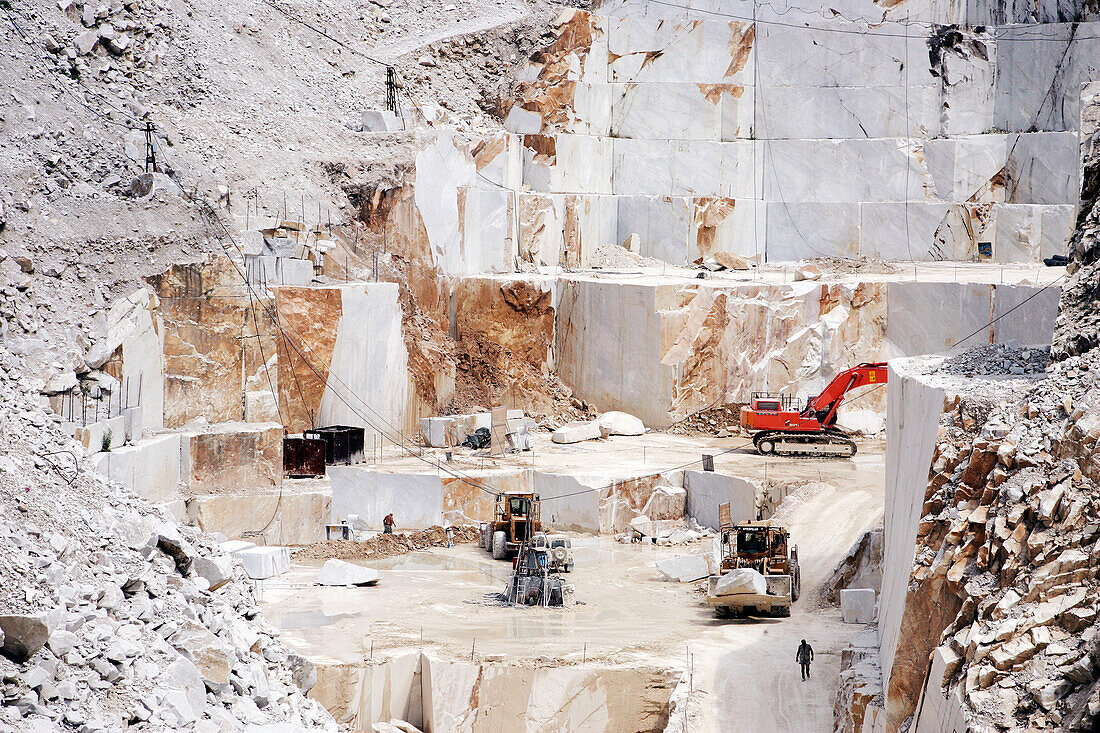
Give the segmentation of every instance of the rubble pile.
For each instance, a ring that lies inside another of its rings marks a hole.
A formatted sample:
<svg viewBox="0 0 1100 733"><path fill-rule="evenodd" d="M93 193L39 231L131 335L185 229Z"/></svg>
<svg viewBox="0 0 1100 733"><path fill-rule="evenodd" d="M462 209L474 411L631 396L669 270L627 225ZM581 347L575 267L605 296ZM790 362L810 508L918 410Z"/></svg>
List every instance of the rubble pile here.
<svg viewBox="0 0 1100 733"><path fill-rule="evenodd" d="M297 562L316 560L338 559L345 560L368 559L391 557L429 548L447 546L446 531L441 527L433 527L429 529L389 534L380 534L364 541L334 540L314 543L292 550L292 556ZM479 529L474 526L455 526L453 530L453 543L464 544L476 543L479 538Z"/></svg>
<svg viewBox="0 0 1100 733"><path fill-rule="evenodd" d="M1052 365L1049 377L1014 399L991 408L987 401L966 396L949 397L942 417L920 524L908 602L916 611L903 620L900 655L939 659L942 667L933 662L934 681L961 693L974 730L1058 729L1091 731L1100 719L1100 640L1096 623L1096 559L1100 554L1100 499L1097 491L1100 469L1094 450L1100 435L1100 387L1096 382L1100 353L1093 351ZM921 687L919 679L906 679L895 662L890 691L902 691L914 706Z"/></svg>
<svg viewBox="0 0 1100 733"><path fill-rule="evenodd" d="M961 352L946 359L936 370L941 373L965 375L988 375L1033 376L1043 373L1050 361L1050 351L1045 347L1020 347L1014 341L1002 344L994 344Z"/></svg>
<svg viewBox="0 0 1100 733"><path fill-rule="evenodd" d="M26 381L21 357L0 353L3 449L0 455L0 627L4 641L0 651L0 730L34 730L55 724L82 731L147 730L263 731L287 724L297 729L336 730L329 713L304 695L315 681L311 665L279 643L277 631L263 621L242 567L228 556L220 554L208 537L179 525L85 467L79 446L60 431L57 416L48 415Z"/></svg>

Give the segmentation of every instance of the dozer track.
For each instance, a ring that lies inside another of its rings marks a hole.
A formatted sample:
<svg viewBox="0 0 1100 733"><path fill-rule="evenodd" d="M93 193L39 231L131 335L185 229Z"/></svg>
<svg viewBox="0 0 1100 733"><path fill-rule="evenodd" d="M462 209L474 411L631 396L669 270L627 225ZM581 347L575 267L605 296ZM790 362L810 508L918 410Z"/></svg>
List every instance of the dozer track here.
<svg viewBox="0 0 1100 733"><path fill-rule="evenodd" d="M849 458L855 455L857 448L856 443L840 431L823 433L775 432L758 433L753 439L754 446L761 455L778 455L798 457L838 457Z"/></svg>

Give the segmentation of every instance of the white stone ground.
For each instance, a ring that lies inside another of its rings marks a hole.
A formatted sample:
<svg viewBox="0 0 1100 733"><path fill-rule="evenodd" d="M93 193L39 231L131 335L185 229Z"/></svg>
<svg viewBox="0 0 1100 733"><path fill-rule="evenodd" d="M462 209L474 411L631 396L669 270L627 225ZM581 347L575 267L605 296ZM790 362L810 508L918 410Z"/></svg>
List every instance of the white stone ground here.
<svg viewBox="0 0 1100 733"><path fill-rule="evenodd" d="M789 525L803 561L803 595L789 620L718 621L703 602L702 584L677 584L661 581L652 563L659 558L711 550L708 543L675 548L616 544L610 537L574 536L576 569L570 577L583 604L572 611L506 608L484 603L484 594L502 591L509 569L472 545L434 550L368 563L382 572L378 587L363 589L310 587L317 565L295 565L287 576L262 583L259 593L265 613L282 632L283 642L319 663L356 663L374 654L375 659L423 650L456 661L502 654L509 664L530 664L542 656L561 666L581 664L692 670L690 703L675 714L668 730L705 731L765 730L830 731L841 650L862 626L842 624L838 609L816 607L817 590L846 550L863 531L882 522L882 445L867 442L854 461L816 460L770 460L749 454L731 454L717 458L716 469L747 477L823 481L790 495L778 514ZM655 464L699 449L699 440L662 435L663 451L651 446L646 458ZM813 680L802 684L793 654L801 638L808 639L818 655ZM559 465L607 462L613 442L593 443L590 451L556 456ZM616 451L626 464L641 447L635 441L630 451Z"/></svg>

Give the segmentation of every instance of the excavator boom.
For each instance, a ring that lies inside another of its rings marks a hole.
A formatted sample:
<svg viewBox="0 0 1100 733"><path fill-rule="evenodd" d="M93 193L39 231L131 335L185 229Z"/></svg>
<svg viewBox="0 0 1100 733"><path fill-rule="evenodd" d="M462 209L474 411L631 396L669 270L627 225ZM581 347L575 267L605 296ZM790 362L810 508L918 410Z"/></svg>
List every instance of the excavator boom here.
<svg viewBox="0 0 1100 733"><path fill-rule="evenodd" d="M807 410L819 411L827 408L838 400L842 400L848 391L862 386L885 383L887 379L887 365L884 361L876 363L864 363L841 372L831 381L819 395L810 399L807 406Z"/></svg>

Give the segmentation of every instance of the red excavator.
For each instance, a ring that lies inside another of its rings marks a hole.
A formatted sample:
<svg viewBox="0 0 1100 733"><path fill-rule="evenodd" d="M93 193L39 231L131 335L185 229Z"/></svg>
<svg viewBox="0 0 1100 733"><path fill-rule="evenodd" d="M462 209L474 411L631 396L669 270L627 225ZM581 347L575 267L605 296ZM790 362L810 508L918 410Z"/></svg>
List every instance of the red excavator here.
<svg viewBox="0 0 1100 733"><path fill-rule="evenodd" d="M809 399L803 409L798 410L792 397L753 393L750 404L741 408L740 421L743 429L753 435L753 443L760 454L797 455L820 455L850 457L856 453L856 445L845 432L836 427L837 411L848 392L862 386L887 383L887 365L883 362L862 364L839 373L818 395Z"/></svg>

